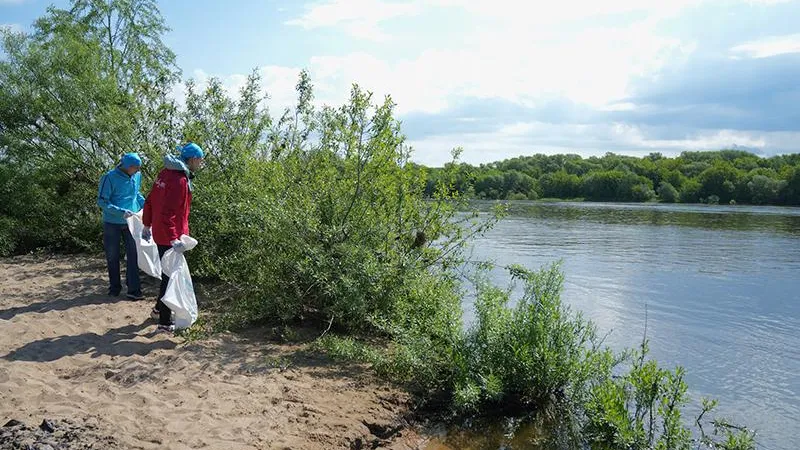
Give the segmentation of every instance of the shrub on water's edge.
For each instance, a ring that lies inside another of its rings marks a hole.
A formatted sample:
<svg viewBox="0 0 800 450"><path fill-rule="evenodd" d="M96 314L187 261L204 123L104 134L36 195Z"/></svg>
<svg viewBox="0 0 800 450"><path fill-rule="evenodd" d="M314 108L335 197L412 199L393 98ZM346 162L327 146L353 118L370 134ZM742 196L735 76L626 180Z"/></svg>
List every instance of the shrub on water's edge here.
<svg viewBox="0 0 800 450"><path fill-rule="evenodd" d="M475 410L486 404L501 404L518 410L558 400L569 400L585 397L585 387L592 377L603 377L610 369L610 354L586 351L596 339L595 327L578 314L574 314L559 300L564 277L556 264L535 273L516 265L508 269L513 280L523 282L523 294L512 305L511 290L503 290L494 286L484 277L477 279L476 322L465 334L466 359L469 363L457 383L456 392L463 388L467 392L480 392L476 402L455 403L458 409ZM462 398L475 398L473 394Z"/></svg>
<svg viewBox="0 0 800 450"><path fill-rule="evenodd" d="M686 420L684 407L688 400L683 369L667 370L647 358L648 350L646 340L638 351L616 355L602 345L592 324L564 305L559 298L564 278L557 264L538 271L530 271L518 266L508 268L513 280L523 282L522 296L512 300L513 287L503 289L493 285L482 275L476 277L476 322L466 330L449 328L440 335L449 337L435 345L426 333L409 333L380 345L370 344L353 338L328 335L316 343L317 347L336 357L368 362L385 378L408 385L423 400L458 417L489 413L525 417L544 414L556 418L552 437L562 449L585 445L594 450L631 449L638 450L653 449L674 450L694 448L737 450L754 450L754 433L712 420L716 432L711 437L703 433L694 439ZM621 375L612 375L621 369L627 367ZM716 405L709 403L708 413Z"/></svg>

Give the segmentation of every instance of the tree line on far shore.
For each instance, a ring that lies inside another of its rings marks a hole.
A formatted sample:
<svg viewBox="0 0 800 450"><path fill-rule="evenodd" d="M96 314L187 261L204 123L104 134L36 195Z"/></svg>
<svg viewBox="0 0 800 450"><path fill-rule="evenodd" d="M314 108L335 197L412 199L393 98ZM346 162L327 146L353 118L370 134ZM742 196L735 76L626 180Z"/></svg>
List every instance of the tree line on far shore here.
<svg viewBox="0 0 800 450"><path fill-rule="evenodd" d="M676 157L666 157L659 153L652 153L643 157L631 157L608 153L601 157L584 158L575 154L542 155L524 156L476 166L465 163L451 162L440 168L428 168L426 195L432 195L439 182L445 180L455 192L472 198L498 200L578 199L597 201L691 203L777 205L800 205L800 154L781 155L765 158L742 150L719 150L721 151L685 152Z"/></svg>

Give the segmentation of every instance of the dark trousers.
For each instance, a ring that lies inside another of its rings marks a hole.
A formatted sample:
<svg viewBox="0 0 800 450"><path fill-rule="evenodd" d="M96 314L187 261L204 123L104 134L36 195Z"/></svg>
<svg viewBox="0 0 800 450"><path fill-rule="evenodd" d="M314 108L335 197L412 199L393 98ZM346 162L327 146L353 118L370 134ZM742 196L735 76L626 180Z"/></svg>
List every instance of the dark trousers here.
<svg viewBox="0 0 800 450"><path fill-rule="evenodd" d="M171 318L171 311L168 306L161 301L165 294L170 278L162 273L161 284L155 309L159 312L159 325L169 325L172 323ZM173 247L170 246L158 245L159 257L163 257L166 251Z"/></svg>
<svg viewBox="0 0 800 450"><path fill-rule="evenodd" d="M122 288L121 284L120 265L120 239L124 240L127 265L126 279L127 291L128 295L141 295L141 289L138 265L137 251L134 239L129 230L127 225L115 224L104 222L104 247L108 270L109 284L109 294L118 296Z"/></svg>

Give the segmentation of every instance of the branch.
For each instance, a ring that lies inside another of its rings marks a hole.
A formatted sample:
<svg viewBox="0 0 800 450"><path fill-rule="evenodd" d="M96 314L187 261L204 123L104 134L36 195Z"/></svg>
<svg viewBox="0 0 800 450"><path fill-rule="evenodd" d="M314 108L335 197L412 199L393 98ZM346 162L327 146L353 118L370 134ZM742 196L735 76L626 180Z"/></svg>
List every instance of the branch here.
<svg viewBox="0 0 800 450"><path fill-rule="evenodd" d="M112 23L111 25L112 16L111 1L109 0L108 5L107 18L107 22L106 26L108 38L109 51L110 65L110 72L114 75L117 80L117 85L118 83L117 74L114 67L114 50L112 30Z"/></svg>
<svg viewBox="0 0 800 450"><path fill-rule="evenodd" d="M362 118L358 147L357 150L358 154L357 171L356 186L354 194L342 220L341 225L345 239L347 234L344 230L348 217L351 212L360 193L361 185L361 178L363 167L365 162L362 163L363 147L363 139L366 126Z"/></svg>
<svg viewBox="0 0 800 450"><path fill-rule="evenodd" d="M327 333L331 328L332 324L334 320L335 315L332 314L330 319L329 324L327 328L317 339L318 340L322 339Z"/></svg>

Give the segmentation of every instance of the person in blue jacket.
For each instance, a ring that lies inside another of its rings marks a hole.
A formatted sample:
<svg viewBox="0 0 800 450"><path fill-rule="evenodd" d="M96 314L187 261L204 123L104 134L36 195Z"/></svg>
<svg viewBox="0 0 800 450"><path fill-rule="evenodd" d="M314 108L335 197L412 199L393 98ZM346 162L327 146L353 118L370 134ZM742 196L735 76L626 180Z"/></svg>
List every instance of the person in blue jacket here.
<svg viewBox="0 0 800 450"><path fill-rule="evenodd" d="M120 295L122 287L120 278L120 239L124 240L127 263L126 281L127 287L127 298L134 300L140 300L144 298L142 294L139 274L137 252L135 241L128 228L126 219L142 209L146 198L140 193L141 181L141 175L140 170L142 162L139 156L135 153L125 153L116 167L103 175L100 180L99 185L97 204L103 211L104 233L104 246L108 269L108 273L110 285L108 295L113 296Z"/></svg>

